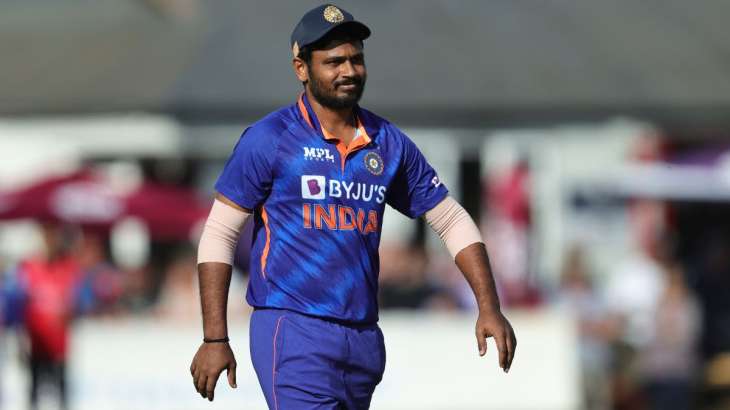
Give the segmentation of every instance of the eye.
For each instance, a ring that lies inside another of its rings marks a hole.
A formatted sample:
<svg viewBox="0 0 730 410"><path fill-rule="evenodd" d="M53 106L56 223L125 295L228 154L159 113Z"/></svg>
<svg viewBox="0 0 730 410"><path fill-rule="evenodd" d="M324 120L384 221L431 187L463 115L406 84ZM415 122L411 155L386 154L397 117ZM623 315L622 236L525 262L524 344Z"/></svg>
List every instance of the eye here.
<svg viewBox="0 0 730 410"><path fill-rule="evenodd" d="M334 67L343 63L346 60L343 58L332 58L324 61L324 63L325 65Z"/></svg>

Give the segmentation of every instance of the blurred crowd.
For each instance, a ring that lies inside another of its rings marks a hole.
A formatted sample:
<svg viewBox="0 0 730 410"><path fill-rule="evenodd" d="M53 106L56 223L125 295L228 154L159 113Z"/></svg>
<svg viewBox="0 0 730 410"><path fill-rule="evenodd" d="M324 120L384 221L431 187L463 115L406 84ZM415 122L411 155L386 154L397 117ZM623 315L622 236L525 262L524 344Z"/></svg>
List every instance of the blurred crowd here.
<svg viewBox="0 0 730 410"><path fill-rule="evenodd" d="M565 252L559 279L551 282L546 275L538 275L530 263L531 243L530 169L524 160L486 180L483 195L487 211L476 217L481 220L503 307L510 309L554 309L573 318L579 340L579 358L583 403L585 409L730 409L730 237L725 229L729 222L722 205L688 207L694 211L677 216L679 205L663 200L632 197L623 204L628 220L629 251L598 269L592 260L591 243L578 241ZM155 229L149 232L145 262L130 265L114 258L112 234L108 226L68 222L57 218L38 218L34 223L40 238L37 249L18 260L0 260L0 308L1 312L0 343L16 338L29 376L28 407L35 410L40 396L48 393L63 408L69 408L67 362L76 319L115 320L138 316L190 323L200 320L196 273L195 236L186 232L195 229L195 218L189 218L182 235L161 237ZM425 224L419 220L412 239L404 241L385 240L381 247L380 308L426 311L470 311L475 308L470 288L447 253L428 243ZM244 292L251 234L250 226L243 232L236 256L236 280L241 286L231 292ZM242 297L235 297L231 303L244 313ZM146 221L161 221L155 214Z"/></svg>
<svg viewBox="0 0 730 410"><path fill-rule="evenodd" d="M576 316L580 337L580 354L587 408L646 409L720 409L729 408L728 387L730 340L727 325L730 309L727 297L730 286L730 243L726 238L716 237L698 260L683 262L678 258L676 238L668 231L654 236L647 236L635 253L616 263L615 270L601 289L594 281L583 248L576 246L569 251L555 297L556 303ZM635 207L655 207L659 204L643 203Z"/></svg>
<svg viewBox="0 0 730 410"><path fill-rule="evenodd" d="M45 392L57 398L60 408L68 409L67 362L69 355L73 322L82 317L91 317L113 319L132 314L159 315L176 303L186 305L191 313L195 300L193 296L194 261L192 246L177 245L177 254L166 263L163 283L150 272L156 267L151 265L135 269L122 269L110 262L108 234L57 221L42 221L37 224L41 239L42 247L13 265L5 266L0 282L0 307L3 324L0 339L10 334L17 337L22 361L27 367L29 378L29 409L38 409L39 395ZM180 287L181 278L188 294L172 302L164 300L165 296Z"/></svg>

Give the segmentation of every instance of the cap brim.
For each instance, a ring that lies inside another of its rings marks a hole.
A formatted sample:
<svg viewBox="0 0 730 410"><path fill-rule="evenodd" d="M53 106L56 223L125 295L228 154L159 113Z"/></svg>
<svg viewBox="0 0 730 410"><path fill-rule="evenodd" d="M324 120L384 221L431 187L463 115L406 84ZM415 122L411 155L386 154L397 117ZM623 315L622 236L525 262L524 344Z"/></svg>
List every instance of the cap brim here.
<svg viewBox="0 0 730 410"><path fill-rule="evenodd" d="M342 30L345 30L355 35L357 39L363 40L367 39L371 34L371 30L364 24L358 21L353 21L355 20L341 23L334 27L338 28L343 27ZM332 29L327 32L328 33L332 31Z"/></svg>
<svg viewBox="0 0 730 410"><path fill-rule="evenodd" d="M366 40L371 34L371 30L364 24L358 21L351 20L353 21L345 21L341 23L330 26L316 35L312 40L307 42L306 44L300 45L300 47L305 47L321 40L334 31L338 31L341 30L350 33L360 40Z"/></svg>

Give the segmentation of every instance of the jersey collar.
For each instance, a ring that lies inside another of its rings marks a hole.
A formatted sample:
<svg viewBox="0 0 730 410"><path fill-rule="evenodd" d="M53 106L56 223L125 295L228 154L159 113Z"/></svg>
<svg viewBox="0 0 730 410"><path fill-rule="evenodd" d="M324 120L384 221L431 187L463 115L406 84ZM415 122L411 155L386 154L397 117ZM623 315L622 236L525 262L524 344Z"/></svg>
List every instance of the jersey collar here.
<svg viewBox="0 0 730 410"><path fill-rule="evenodd" d="M299 96L297 104L300 114L308 125L323 138L327 140L337 140L338 138L332 135L322 128L318 119L308 100L306 95L303 91ZM359 139L362 138L364 143L363 146L368 144L372 141L371 136L376 134L376 130L371 125L369 120L359 105L356 105L355 109L354 109L357 121Z"/></svg>

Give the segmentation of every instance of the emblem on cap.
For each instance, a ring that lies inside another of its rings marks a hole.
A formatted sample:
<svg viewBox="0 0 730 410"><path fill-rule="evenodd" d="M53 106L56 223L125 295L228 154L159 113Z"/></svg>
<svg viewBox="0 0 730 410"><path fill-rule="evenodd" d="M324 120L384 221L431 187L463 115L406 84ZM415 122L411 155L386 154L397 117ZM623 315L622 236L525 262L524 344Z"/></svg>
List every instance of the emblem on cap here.
<svg viewBox="0 0 730 410"><path fill-rule="evenodd" d="M344 16L342 12L336 6L330 5L324 9L323 14L325 20L331 23L338 23L344 21Z"/></svg>
<svg viewBox="0 0 730 410"><path fill-rule="evenodd" d="M364 157L365 166L368 171L372 174L377 176L381 175L384 169L383 159L375 152L372 151L367 153Z"/></svg>

